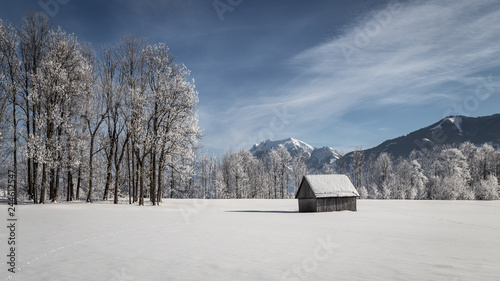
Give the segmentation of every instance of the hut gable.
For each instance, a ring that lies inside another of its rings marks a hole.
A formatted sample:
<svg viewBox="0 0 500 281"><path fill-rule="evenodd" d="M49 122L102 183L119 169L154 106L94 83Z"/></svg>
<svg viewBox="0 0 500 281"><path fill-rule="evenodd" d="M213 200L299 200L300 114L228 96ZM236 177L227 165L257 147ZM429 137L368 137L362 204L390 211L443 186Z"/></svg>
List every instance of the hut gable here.
<svg viewBox="0 0 500 281"><path fill-rule="evenodd" d="M302 198L307 199L317 198L338 197L359 197L359 194L354 187L349 179L346 175L306 175L303 179L295 197L298 199Z"/></svg>
<svg viewBox="0 0 500 281"><path fill-rule="evenodd" d="M305 177L304 177L299 188L295 197L295 198L314 199L316 198L316 196Z"/></svg>

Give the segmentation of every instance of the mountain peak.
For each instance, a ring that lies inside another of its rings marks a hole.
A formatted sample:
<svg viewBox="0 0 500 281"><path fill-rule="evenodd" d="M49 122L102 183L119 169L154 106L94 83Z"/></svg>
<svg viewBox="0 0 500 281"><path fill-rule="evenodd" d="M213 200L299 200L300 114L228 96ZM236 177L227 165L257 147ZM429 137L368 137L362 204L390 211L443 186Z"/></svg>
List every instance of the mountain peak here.
<svg viewBox="0 0 500 281"><path fill-rule="evenodd" d="M296 156L300 152L304 151L310 155L315 148L312 146L304 142L294 138L288 138L281 140L273 141L269 139L253 146L250 151L253 155L259 158L273 149L277 149L281 147L285 147L289 152L292 156Z"/></svg>
<svg viewBox="0 0 500 281"><path fill-rule="evenodd" d="M461 126L462 122L462 116L448 116L440 121L438 125L430 129L431 130L442 129L442 125L445 123L452 123L449 125L453 124L455 126L459 133L459 135L462 135L463 133Z"/></svg>
<svg viewBox="0 0 500 281"><path fill-rule="evenodd" d="M303 141L291 137L286 139L274 141L270 140L267 140L253 146L250 151L255 157L260 158L269 153L273 149L277 149L281 147L285 147L292 157L298 156L300 154L304 153L307 157L308 166L311 168L321 168L325 164L331 164L339 157L336 151L329 147L315 148L314 146L310 145Z"/></svg>

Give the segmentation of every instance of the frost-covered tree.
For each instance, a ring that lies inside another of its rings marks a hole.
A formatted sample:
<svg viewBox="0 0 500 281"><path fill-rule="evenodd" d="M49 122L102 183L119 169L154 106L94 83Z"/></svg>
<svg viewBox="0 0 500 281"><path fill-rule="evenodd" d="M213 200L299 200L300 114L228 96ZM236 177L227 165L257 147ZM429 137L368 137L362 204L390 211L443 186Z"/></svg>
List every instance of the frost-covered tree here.
<svg viewBox="0 0 500 281"><path fill-rule="evenodd" d="M153 176L151 181L150 192L154 194L156 190L156 174L161 176L163 167L170 165L180 158L187 154L194 155L198 147L197 142L201 135L201 131L198 126L198 119L195 107L198 101L198 94L195 90L194 81L189 80L190 73L184 65L176 64L174 58L170 53L168 47L162 43L157 45L147 45L142 53L145 66L146 86L148 90L148 105L150 109L150 117L148 123L148 130L152 140L151 152L151 169Z"/></svg>
<svg viewBox="0 0 500 281"><path fill-rule="evenodd" d="M19 43L19 55L21 62L21 102L23 110L25 130L23 138L27 141L33 137L39 136L36 119L37 119L41 106L34 97L33 92L35 88L34 82L34 78L38 72L47 49L47 44L49 37L49 32L51 28L51 24L49 20L43 13L29 12L22 20L22 22L18 29ZM39 164L33 155L38 155L39 151L31 151L31 145L25 145L24 149L26 150L27 158L27 181L28 195L36 204L39 188ZM34 146L35 150L38 147Z"/></svg>
<svg viewBox="0 0 500 281"><path fill-rule="evenodd" d="M248 151L244 150L240 150L239 154L241 155L244 173L246 174L247 181L244 182L242 193L242 198L254 198L257 196L259 187L261 183L259 179L260 178L259 163L257 159Z"/></svg>
<svg viewBox="0 0 500 281"><path fill-rule="evenodd" d="M491 175L496 173L495 153L495 149L490 145L489 144L485 144L478 149L479 167L478 166L479 170L478 172L480 181L481 180L485 180Z"/></svg>
<svg viewBox="0 0 500 281"><path fill-rule="evenodd" d="M220 164L222 180L218 179L220 188L223 192L224 196L223 198L252 198L256 196L260 183L258 179L258 162L250 152L241 149L240 151L231 153L226 151L223 156L221 166Z"/></svg>
<svg viewBox="0 0 500 281"><path fill-rule="evenodd" d="M393 185L393 162L389 154L384 152L379 155L375 163L375 183L378 189L378 196L382 199L387 199L391 198L391 192Z"/></svg>
<svg viewBox="0 0 500 281"><path fill-rule="evenodd" d="M426 193L425 187L427 186L428 179L425 175L423 170L420 164L417 160L411 160L410 163L411 167L410 174L411 183L410 181L411 188L407 192L407 199L425 199Z"/></svg>
<svg viewBox="0 0 500 281"><path fill-rule="evenodd" d="M486 179L480 180L480 181L475 190L475 195L476 199L481 200L495 200L499 199L499 191L500 187L498 183L498 179L493 175L489 175Z"/></svg>
<svg viewBox="0 0 500 281"><path fill-rule="evenodd" d="M132 143L132 151L137 168L137 176L139 185L139 205L144 205L146 178L146 168L148 156L151 152L152 142L152 137L148 128L150 115L150 109L148 106L148 96L146 90L146 78L144 72L144 59L142 53L144 46L144 42L132 36L125 36L117 45L115 51L115 58L118 63L119 81L122 92L117 90L111 103L118 108L122 101L117 95L123 93L125 102L128 104L130 112L130 118L127 122L127 127ZM113 156L119 140L118 135L119 126L118 121L119 112L117 108L116 113L116 119L111 118L109 122L113 123L113 127L108 132L108 140L114 144L108 145L109 152L107 156L109 160L108 163L109 170L108 174L111 174Z"/></svg>
<svg viewBox="0 0 500 281"><path fill-rule="evenodd" d="M82 54L78 43L75 37L67 34L59 28L50 32L47 44L47 51L38 71L33 77L33 98L40 107L36 120L38 131L37 135L30 137L29 141L30 151L37 152L33 156L37 162L42 163L42 184L40 198L40 203L44 203L46 187L49 187L49 198L54 202L58 202L59 184L59 179L61 168L63 138L75 124L75 117L78 117L82 94L85 88L86 77L92 69Z"/></svg>
<svg viewBox="0 0 500 281"><path fill-rule="evenodd" d="M308 156L309 155L304 152L299 154L292 159L292 166L294 193L297 191L301 183L302 179L307 173L307 164ZM325 163L325 165L322 169L324 173L333 174L334 172L330 165L329 165Z"/></svg>
<svg viewBox="0 0 500 281"><path fill-rule="evenodd" d="M124 104L124 93L123 89L125 86L125 81L119 81L118 67L119 63L126 60L116 54L114 48L108 47L101 50L101 59L99 63L99 91L102 96L102 100L104 104L105 114L103 119L106 129L106 135L104 147L104 151L106 155L106 182L104 190L103 200L107 200L112 183L113 166L115 153L118 148L120 138L124 131L125 125L125 121L121 118L121 114Z"/></svg>
<svg viewBox="0 0 500 281"><path fill-rule="evenodd" d="M381 198L381 196L377 185L376 185L374 181L373 183L369 184L367 188L367 198L370 199L377 199Z"/></svg>
<svg viewBox="0 0 500 281"><path fill-rule="evenodd" d="M229 159L230 161L230 171L232 186L234 186L234 197L238 199L242 198L242 194L247 181L248 181L248 176L245 172L243 160L243 154L236 152L237 153L232 153Z"/></svg>
<svg viewBox="0 0 500 281"><path fill-rule="evenodd" d="M104 138L101 130L107 115L106 101L106 97L102 81L107 74L104 68L108 58L106 53L101 54L102 60L98 66L94 56L94 53L86 48L84 54L93 70L87 77L88 80L83 91L84 97L82 111L82 117L84 124L83 130L86 134L86 143L80 147L80 152L82 161L78 167L78 175L82 174L83 161L84 150L87 155L86 159L88 170L88 189L86 202L92 203L92 195L94 188L94 161L96 154L104 149ZM101 72L99 79L101 88L98 87L96 69L99 68ZM80 200L80 181L77 185L76 199Z"/></svg>
<svg viewBox="0 0 500 281"><path fill-rule="evenodd" d="M362 188L357 189L357 190L360 195L359 199L365 199L369 198L368 190L367 190L365 186L360 187Z"/></svg>
<svg viewBox="0 0 500 281"><path fill-rule="evenodd" d="M364 185L366 189L366 198L370 198L373 199L379 197L374 193L379 193L374 191L378 188L376 188L375 169L375 164L376 158L374 153L371 153L367 159L365 163L364 169Z"/></svg>
<svg viewBox="0 0 500 281"><path fill-rule="evenodd" d="M2 88L3 100L4 104L7 103L11 110L10 126L11 130L10 134L12 143L12 150L11 150L13 162L13 171L15 179L13 186L14 190L14 204L17 204L18 192L17 180L18 176L18 142L19 138L18 133L18 120L17 111L20 101L18 96L20 91L20 62L17 55L18 39L17 33L14 27L9 24L4 24L0 18L0 61L2 62L0 66L0 87Z"/></svg>
<svg viewBox="0 0 500 281"><path fill-rule="evenodd" d="M197 157L195 161L196 165L195 172L197 180L197 189L198 187L197 197L206 199L210 198L214 198L215 194L215 188L216 174L217 162L214 154L208 155L207 153L202 153Z"/></svg>
<svg viewBox="0 0 500 281"><path fill-rule="evenodd" d="M412 200L421 198L425 196L425 186L427 183L427 178L424 174L418 161L414 160L401 159L398 163L395 168L395 182L392 193L394 199L407 199Z"/></svg>
<svg viewBox="0 0 500 281"><path fill-rule="evenodd" d="M276 149L272 149L269 154L270 159L272 164L272 170L274 181L274 198L280 198L282 199L289 195L288 194L289 173L291 170L291 166L290 168L292 158L291 158L290 154L286 148L281 146ZM279 197L277 195L277 190L281 191Z"/></svg>
<svg viewBox="0 0 500 281"><path fill-rule="evenodd" d="M391 198L396 199L414 199L417 193L415 189L411 185L411 166L407 159L399 159L395 165L394 184L393 188L391 192ZM408 194L411 197L407 197Z"/></svg>
<svg viewBox="0 0 500 281"><path fill-rule="evenodd" d="M358 189L362 186L363 174L364 162L364 158L363 151L361 147L357 147L354 151L353 153L352 160L350 165L350 169L351 173L350 174L355 188Z"/></svg>
<svg viewBox="0 0 500 281"><path fill-rule="evenodd" d="M437 183L431 191L430 199L445 199L449 200L464 199L474 199L474 194L469 184L470 176L470 170L464 155L458 148L449 148L441 151L434 163L433 168Z"/></svg>

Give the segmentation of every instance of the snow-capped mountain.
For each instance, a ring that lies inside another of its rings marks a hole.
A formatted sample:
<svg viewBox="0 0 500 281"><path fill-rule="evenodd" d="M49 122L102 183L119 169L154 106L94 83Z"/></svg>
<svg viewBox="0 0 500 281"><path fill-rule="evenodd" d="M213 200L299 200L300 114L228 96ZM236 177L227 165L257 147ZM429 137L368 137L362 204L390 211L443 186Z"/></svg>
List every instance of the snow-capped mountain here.
<svg viewBox="0 0 500 281"><path fill-rule="evenodd" d="M277 149L284 146L293 158L301 153L305 153L308 158L308 164L309 168L321 168L325 164L333 164L335 160L339 157L337 152L333 149L329 147L316 148L300 140L292 138L287 139L274 141L270 140L267 140L253 146L250 151L256 158L261 158L268 153L273 149Z"/></svg>
<svg viewBox="0 0 500 281"><path fill-rule="evenodd" d="M273 149L277 149L281 147L285 147L288 151L292 157L297 156L301 152L305 152L311 155L315 148L312 146L302 141L292 138L287 139L274 141L270 140L267 140L253 146L250 151L255 157L260 158L271 150Z"/></svg>
<svg viewBox="0 0 500 281"><path fill-rule="evenodd" d="M443 123L450 123L454 124L457 130L458 130L458 134L461 135L463 134L462 127L461 129L462 117L460 116L451 116L453 117L449 117L442 119L439 123L439 124L429 130L435 131L433 130L443 130Z"/></svg>
<svg viewBox="0 0 500 281"><path fill-rule="evenodd" d="M330 147L325 146L321 148L317 148L312 152L308 165L309 167L318 169L323 167L324 164L333 165L335 162L339 157L339 153Z"/></svg>
<svg viewBox="0 0 500 281"><path fill-rule="evenodd" d="M487 143L496 146L500 146L500 113L495 115L480 117L449 116L429 126L394 139L388 140L373 148L364 151L365 158L372 154L376 156L383 152L389 153L394 157L407 157L413 150L430 149L435 145L450 144L460 144L464 142L470 142L478 146ZM350 153L345 156L348 158L353 155Z"/></svg>

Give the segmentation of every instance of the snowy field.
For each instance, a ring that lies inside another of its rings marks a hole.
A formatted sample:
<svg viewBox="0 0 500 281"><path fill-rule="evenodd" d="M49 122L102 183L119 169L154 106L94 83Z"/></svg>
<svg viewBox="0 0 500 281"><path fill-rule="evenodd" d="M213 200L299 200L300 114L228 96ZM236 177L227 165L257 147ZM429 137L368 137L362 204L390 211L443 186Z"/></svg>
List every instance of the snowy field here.
<svg viewBox="0 0 500 281"><path fill-rule="evenodd" d="M18 206L17 251L17 273L9 275L7 261L7 230L4 225L0 232L2 256L0 280L278 280L500 280L500 201L384 201L358 200L358 212L314 213L297 213L297 200L165 200L161 207L74 203L50 204L42 206L24 205ZM7 225L7 209L4 204L1 209Z"/></svg>

